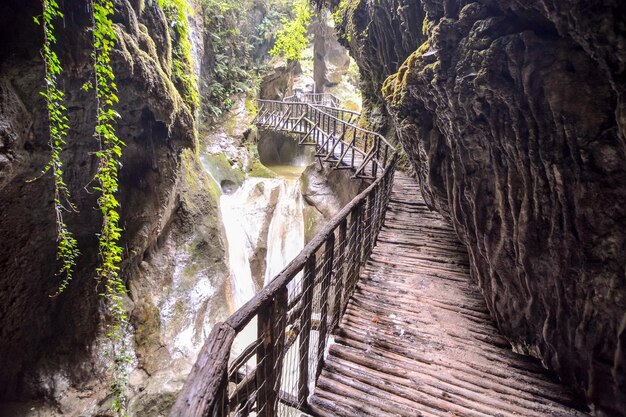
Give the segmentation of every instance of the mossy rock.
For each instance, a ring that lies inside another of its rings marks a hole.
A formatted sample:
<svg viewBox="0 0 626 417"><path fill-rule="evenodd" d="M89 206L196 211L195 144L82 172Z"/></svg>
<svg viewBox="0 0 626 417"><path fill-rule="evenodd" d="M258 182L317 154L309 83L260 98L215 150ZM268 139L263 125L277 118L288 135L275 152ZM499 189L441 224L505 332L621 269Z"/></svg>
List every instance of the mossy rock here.
<svg viewBox="0 0 626 417"><path fill-rule="evenodd" d="M268 178L276 178L279 176L264 165L259 161L254 161L251 168L250 172L247 174L251 177Z"/></svg>
<svg viewBox="0 0 626 417"><path fill-rule="evenodd" d="M403 103L408 90L407 87L411 78L416 71L418 66L423 65L422 59L424 54L430 47L429 42L424 42L419 48L408 57L398 70L398 72L388 77L383 84L382 89L383 96L387 102L393 106L398 106Z"/></svg>
<svg viewBox="0 0 626 417"><path fill-rule="evenodd" d="M218 184L227 181L234 183L237 187L241 185L245 179L245 175L243 169L237 164L229 160L227 156L223 153L218 153L214 154L202 155L202 161L205 167L213 177Z"/></svg>

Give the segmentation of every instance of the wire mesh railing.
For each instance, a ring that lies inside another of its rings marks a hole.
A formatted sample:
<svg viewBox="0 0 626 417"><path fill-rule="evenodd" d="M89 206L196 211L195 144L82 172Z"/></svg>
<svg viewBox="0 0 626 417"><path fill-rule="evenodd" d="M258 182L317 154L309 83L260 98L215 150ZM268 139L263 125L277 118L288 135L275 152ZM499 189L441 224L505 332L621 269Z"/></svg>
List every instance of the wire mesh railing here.
<svg viewBox="0 0 626 417"><path fill-rule="evenodd" d="M255 123L277 129L285 129L301 134L301 144L315 144L318 156L335 165L369 173L374 181L339 212L271 282L225 321L214 326L171 412L170 417L231 416L299 416L308 410L308 399L321 372L333 330L337 327L358 281L360 269L369 258L383 223L391 193L396 161L396 151L380 136L357 127L335 115L307 103L260 101L260 110Z"/></svg>

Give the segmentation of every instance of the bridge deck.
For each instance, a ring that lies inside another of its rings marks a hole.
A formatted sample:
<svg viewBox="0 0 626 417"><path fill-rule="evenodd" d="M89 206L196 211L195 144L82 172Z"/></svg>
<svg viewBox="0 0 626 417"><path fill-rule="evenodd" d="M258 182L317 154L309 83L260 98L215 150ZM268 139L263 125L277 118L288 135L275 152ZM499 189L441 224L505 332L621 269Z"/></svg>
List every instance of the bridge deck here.
<svg viewBox="0 0 626 417"><path fill-rule="evenodd" d="M588 414L578 411L580 404L568 390L553 380L536 361L514 353L491 321L482 296L470 278L466 251L457 239L451 226L425 206L415 181L397 172L391 203L378 243L362 275L325 362L324 368L309 402L316 415L325 416L580 416Z"/></svg>

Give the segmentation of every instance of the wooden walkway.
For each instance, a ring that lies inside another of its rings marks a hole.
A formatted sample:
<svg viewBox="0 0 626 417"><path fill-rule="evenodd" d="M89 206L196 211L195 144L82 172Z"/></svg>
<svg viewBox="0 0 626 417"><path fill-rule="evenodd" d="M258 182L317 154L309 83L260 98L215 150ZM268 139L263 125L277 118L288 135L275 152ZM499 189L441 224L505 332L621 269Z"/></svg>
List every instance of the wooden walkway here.
<svg viewBox="0 0 626 417"><path fill-rule="evenodd" d="M490 318L482 296L470 277L466 251L457 238L451 226L425 206L415 180L397 172L390 206L378 243L363 273L329 350L323 370L309 403L315 414L322 416L525 416L586 416L578 409L584 408L567 389L555 382L536 361L512 352L508 343L498 332Z"/></svg>

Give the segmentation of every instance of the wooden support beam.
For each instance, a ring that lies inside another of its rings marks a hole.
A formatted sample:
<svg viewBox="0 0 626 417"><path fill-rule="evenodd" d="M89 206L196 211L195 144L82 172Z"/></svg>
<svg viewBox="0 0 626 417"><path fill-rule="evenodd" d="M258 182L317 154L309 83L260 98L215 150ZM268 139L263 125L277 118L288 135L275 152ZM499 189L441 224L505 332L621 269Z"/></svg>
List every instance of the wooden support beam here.
<svg viewBox="0 0 626 417"><path fill-rule="evenodd" d="M168 417L203 417L209 415L223 416L227 415L227 384L226 375L230 353L230 349L235 337L235 330L227 324L218 323L213 328L183 388L170 412Z"/></svg>
<svg viewBox="0 0 626 417"><path fill-rule="evenodd" d="M340 318L343 312L343 304L342 295L345 284L346 260L346 247L347 241L346 237L347 233L347 221L345 218L339 226L338 239L337 243L338 247L337 251L338 255L336 262L336 271L334 279L334 301L331 325L331 331L333 331L339 323Z"/></svg>
<svg viewBox="0 0 626 417"><path fill-rule="evenodd" d="M271 303L265 304L258 314L258 336L262 341L257 348L256 384L257 388L257 411L259 416L266 417L275 417L276 409L282 374L282 359L284 355L284 344L286 313L288 301L287 287L285 286L279 289Z"/></svg>

